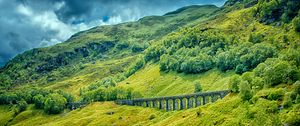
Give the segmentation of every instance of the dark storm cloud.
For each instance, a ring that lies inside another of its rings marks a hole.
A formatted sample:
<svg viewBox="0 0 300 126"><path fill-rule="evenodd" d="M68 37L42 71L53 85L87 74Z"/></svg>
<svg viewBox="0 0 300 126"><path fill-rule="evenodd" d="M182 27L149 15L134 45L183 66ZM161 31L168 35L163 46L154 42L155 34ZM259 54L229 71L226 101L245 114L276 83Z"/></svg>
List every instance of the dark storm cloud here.
<svg viewBox="0 0 300 126"><path fill-rule="evenodd" d="M73 34L81 30L85 30L98 25L115 24L120 22L133 21L148 15L160 15L187 5L200 4L214 4L220 7L224 2L224 0L0 0L0 66L2 65L15 55L27 50L38 47L42 47L52 45L64 41Z"/></svg>

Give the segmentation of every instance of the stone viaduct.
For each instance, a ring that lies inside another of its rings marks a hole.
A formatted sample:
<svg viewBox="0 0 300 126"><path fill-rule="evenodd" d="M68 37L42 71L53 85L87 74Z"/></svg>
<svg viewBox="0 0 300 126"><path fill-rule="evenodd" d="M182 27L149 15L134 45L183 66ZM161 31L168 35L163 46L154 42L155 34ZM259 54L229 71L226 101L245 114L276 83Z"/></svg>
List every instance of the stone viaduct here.
<svg viewBox="0 0 300 126"><path fill-rule="evenodd" d="M168 111L173 110L180 110L187 109L207 104L209 102L214 102L218 100L216 99L221 99L225 97L231 91L227 90L223 90L219 91L208 92L189 94L185 95L171 96L162 97L150 98L145 98L126 100L120 100L114 101L118 104L123 105L140 106L156 108Z"/></svg>

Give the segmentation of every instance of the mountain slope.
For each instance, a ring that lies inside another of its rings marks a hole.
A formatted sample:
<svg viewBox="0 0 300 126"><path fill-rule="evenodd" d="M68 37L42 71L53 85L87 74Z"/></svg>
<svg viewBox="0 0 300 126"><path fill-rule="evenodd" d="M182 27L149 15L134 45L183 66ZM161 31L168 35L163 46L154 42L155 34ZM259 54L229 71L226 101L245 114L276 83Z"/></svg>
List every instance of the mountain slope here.
<svg viewBox="0 0 300 126"><path fill-rule="evenodd" d="M188 7L180 13L161 16L152 16L143 18L136 22L131 22L108 26L99 26L86 31L81 32L74 35L69 39L67 41L57 45L49 47L36 49L31 50L17 56L5 65L1 70L0 76L2 88L9 88L12 86L28 84L38 85L42 86L60 82L63 83L68 80L69 77L73 79L76 74L78 79L85 75L79 73L86 73L89 69L98 69L91 65L87 64L98 64L100 65L105 64L104 60L118 61L123 62L126 67L130 63L123 57L130 57L141 52L149 46L152 42L168 33L172 32L180 27L187 25L191 25L195 22L200 22L207 19L212 16L214 11L218 10L217 6L207 6L196 6ZM120 67L121 69L114 68L121 66L118 64L111 64L109 67L116 69L109 71L113 74L124 70ZM92 82L96 82L97 80L82 82L86 85ZM95 72L90 76L95 76L100 73ZM99 80L105 76L98 76ZM105 75L110 75L110 73L106 73Z"/></svg>
<svg viewBox="0 0 300 126"><path fill-rule="evenodd" d="M274 0L269 1L263 0L259 2L240 0L229 0L221 10L213 11L213 16L199 19L189 22L186 26L168 34L167 33L157 38L152 38L144 51L132 52L128 50L116 52L107 52L107 58L103 57L96 60L92 58L83 63L84 68L78 72L72 73L62 81L47 82L38 86L44 89L62 89L77 95L77 100L92 102L118 99L123 98L166 96L191 93L195 91L196 84L200 85L203 91L230 89L232 93L215 103L187 110L167 112L160 110L131 106L120 106L110 102L91 103L86 107L71 112L67 110L57 115L48 115L31 105L24 111L14 115L10 115L11 111L0 111L0 112L9 116L0 119L5 120L12 118L7 124L26 125L37 125L42 124L65 125L75 122L84 125L92 124L106 125L225 125L298 125L300 121L299 109L300 87L300 52L300 35L297 29L299 15L294 17L287 22L283 19L277 19L272 22L263 22L273 20L274 17L266 16L267 20L262 21L256 14L257 8L261 11L275 12L283 5L290 5L283 1L277 5L278 1ZM78 33L65 43L69 48L77 44L85 43L85 39L101 32L99 27L98 31ZM190 11L197 15L199 10L193 8L189 9L184 8L167 14L164 16L176 15L174 18ZM106 29L106 31L122 36L121 32L114 32ZM297 4L291 4L295 6L286 6L300 10ZM137 21L148 20L158 17L149 17ZM27 86L16 86L13 91ZM78 52L84 55L84 49ZM132 40L125 36L124 40ZM123 55L119 54L127 51L129 52Z"/></svg>

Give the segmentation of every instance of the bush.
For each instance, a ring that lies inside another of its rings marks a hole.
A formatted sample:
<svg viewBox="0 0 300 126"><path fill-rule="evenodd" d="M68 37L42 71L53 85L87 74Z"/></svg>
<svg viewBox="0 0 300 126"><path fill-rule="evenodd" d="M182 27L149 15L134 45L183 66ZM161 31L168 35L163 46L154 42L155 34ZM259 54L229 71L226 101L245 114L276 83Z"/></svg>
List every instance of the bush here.
<svg viewBox="0 0 300 126"><path fill-rule="evenodd" d="M18 113L19 112L25 111L27 106L27 102L25 100L21 100L17 102Z"/></svg>
<svg viewBox="0 0 300 126"><path fill-rule="evenodd" d="M54 94L49 94L46 98L44 104L44 111L49 114L57 114L63 111L67 102L67 100L61 95L57 93L52 93Z"/></svg>
<svg viewBox="0 0 300 126"><path fill-rule="evenodd" d="M298 126L300 123L300 105L298 104L299 105L295 105L292 110L288 112L287 117L285 121L285 123L289 125L290 126Z"/></svg>
<svg viewBox="0 0 300 126"><path fill-rule="evenodd" d="M194 82L194 93L198 93L202 91L202 88L200 83L198 82Z"/></svg>
<svg viewBox="0 0 300 126"><path fill-rule="evenodd" d="M289 49L284 51L281 53L283 55L280 55L280 59L287 61L291 62L290 63L290 64L298 66L300 66L300 51L299 51L300 49L298 48L294 49L290 48Z"/></svg>
<svg viewBox="0 0 300 126"><path fill-rule="evenodd" d="M264 73L264 77L268 84L271 84L269 85L274 86L281 83L290 83L296 80L298 75L298 72L296 67L290 65L288 62L284 61L277 61L274 63L266 69L265 69Z"/></svg>
<svg viewBox="0 0 300 126"><path fill-rule="evenodd" d="M262 34L258 33L254 34L250 34L248 41L253 43L256 44L254 43L258 43L262 42L262 41L264 37Z"/></svg>
<svg viewBox="0 0 300 126"><path fill-rule="evenodd" d="M239 84L241 80L240 79L238 75L234 75L234 76L230 78L229 84L229 88L232 92L237 93L239 92Z"/></svg>
<svg viewBox="0 0 300 126"><path fill-rule="evenodd" d="M135 52L140 52L144 50L144 46L138 43L134 43L131 48L132 52L137 53Z"/></svg>
<svg viewBox="0 0 300 126"><path fill-rule="evenodd" d="M242 81L239 86L239 91L240 93L239 94L242 100L247 101L245 100L250 100L252 97L253 96L252 93L250 86L250 84L246 81Z"/></svg>
<svg viewBox="0 0 300 126"><path fill-rule="evenodd" d="M139 57L129 68L125 74L126 77L129 77L130 76L143 67L144 67L145 64L145 60L144 59Z"/></svg>
<svg viewBox="0 0 300 126"><path fill-rule="evenodd" d="M276 91L271 91L268 95L267 99L270 100L282 100L283 97L285 93L283 89L281 88L279 89L274 90Z"/></svg>
<svg viewBox="0 0 300 126"><path fill-rule="evenodd" d="M207 55L203 54L201 54L196 57L190 58L182 63L180 69L180 71L182 71L186 73L199 73L204 72L211 69L213 66L213 62L211 57Z"/></svg>
<svg viewBox="0 0 300 126"><path fill-rule="evenodd" d="M216 61L216 65L221 71L225 71L233 69L236 66L237 62L235 57L235 53L231 52L233 51L229 51L227 52L223 52L217 55Z"/></svg>
<svg viewBox="0 0 300 126"><path fill-rule="evenodd" d="M152 120L156 118L156 115L155 114L151 114L149 117L149 120Z"/></svg>
<svg viewBox="0 0 300 126"><path fill-rule="evenodd" d="M44 107L44 103L45 99L43 95L39 94L33 97L33 99L34 103L36 108L40 109Z"/></svg>
<svg viewBox="0 0 300 126"><path fill-rule="evenodd" d="M117 49L122 50L129 47L129 43L127 42L119 42L116 46Z"/></svg>
<svg viewBox="0 0 300 126"><path fill-rule="evenodd" d="M252 85L252 89L254 89L254 91L257 91L262 89L265 83L265 82L262 78L258 77L254 77L252 80L251 85Z"/></svg>
<svg viewBox="0 0 300 126"><path fill-rule="evenodd" d="M296 32L300 32L300 17L299 16L296 18L294 18L293 23L294 28Z"/></svg>
<svg viewBox="0 0 300 126"><path fill-rule="evenodd" d="M289 92L285 94L283 102L283 107L286 108L291 107L293 103L291 96L291 93Z"/></svg>
<svg viewBox="0 0 300 126"><path fill-rule="evenodd" d="M293 85L293 89L294 87L293 92L296 94L300 94L300 81L296 81Z"/></svg>

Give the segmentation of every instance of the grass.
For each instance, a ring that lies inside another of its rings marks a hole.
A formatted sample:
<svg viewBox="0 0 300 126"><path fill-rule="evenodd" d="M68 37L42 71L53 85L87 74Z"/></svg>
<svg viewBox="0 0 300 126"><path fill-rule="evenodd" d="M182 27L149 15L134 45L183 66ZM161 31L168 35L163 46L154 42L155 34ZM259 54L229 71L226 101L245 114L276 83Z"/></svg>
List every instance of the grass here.
<svg viewBox="0 0 300 126"><path fill-rule="evenodd" d="M158 64L148 64L144 68L120 83L118 85L123 87L132 88L137 91L143 93L144 97L167 96L183 94L189 94L194 92L194 81L199 81L204 91L210 91L228 89L228 85L229 77L235 73L232 71L224 73L216 69L211 70L201 74L188 74L173 72L161 72Z"/></svg>
<svg viewBox="0 0 300 126"><path fill-rule="evenodd" d="M6 122L10 121L13 117L14 114L11 110L10 112L10 106L8 105L1 105L0 108L0 116L1 114L0 119L0 126L4 126L6 123Z"/></svg>

